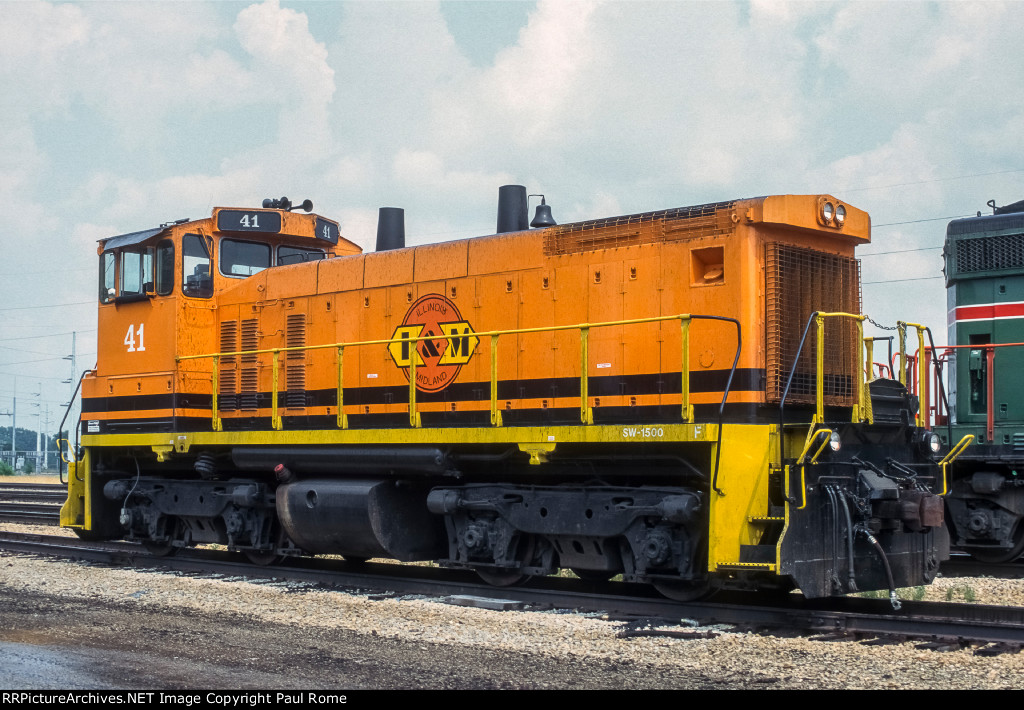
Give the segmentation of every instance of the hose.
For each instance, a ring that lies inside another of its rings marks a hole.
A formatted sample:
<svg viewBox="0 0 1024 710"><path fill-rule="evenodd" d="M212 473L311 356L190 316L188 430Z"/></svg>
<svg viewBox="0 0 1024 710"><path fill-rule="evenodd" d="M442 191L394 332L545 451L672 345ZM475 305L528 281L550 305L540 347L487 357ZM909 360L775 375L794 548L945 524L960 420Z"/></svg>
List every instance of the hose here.
<svg viewBox="0 0 1024 710"><path fill-rule="evenodd" d="M890 595L890 602L894 610L901 610L901 604L896 593L895 587L890 566L886 556L879 542L867 528L860 526L856 530L863 534L873 546L882 561L887 577Z"/></svg>

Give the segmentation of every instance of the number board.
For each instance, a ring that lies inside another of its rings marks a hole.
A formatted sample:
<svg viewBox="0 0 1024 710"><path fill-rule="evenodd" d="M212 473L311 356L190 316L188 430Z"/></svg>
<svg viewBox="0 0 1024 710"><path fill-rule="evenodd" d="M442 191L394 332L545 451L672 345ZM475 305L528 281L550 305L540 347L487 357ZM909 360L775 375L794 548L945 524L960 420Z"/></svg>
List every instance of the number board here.
<svg viewBox="0 0 1024 710"><path fill-rule="evenodd" d="M315 236L319 239L326 241L332 244L338 244L340 233L339 225L335 222L324 219L317 216L315 226Z"/></svg>
<svg viewBox="0 0 1024 710"><path fill-rule="evenodd" d="M282 226L281 213L273 211L247 210L220 210L217 217L217 227L218 231L241 232L280 233Z"/></svg>

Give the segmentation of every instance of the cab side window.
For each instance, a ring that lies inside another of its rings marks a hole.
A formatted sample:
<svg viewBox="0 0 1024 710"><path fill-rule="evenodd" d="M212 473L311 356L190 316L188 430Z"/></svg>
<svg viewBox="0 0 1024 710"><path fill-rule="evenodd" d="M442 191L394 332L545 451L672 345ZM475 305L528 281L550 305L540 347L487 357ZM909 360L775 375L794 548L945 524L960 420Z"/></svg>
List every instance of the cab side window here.
<svg viewBox="0 0 1024 710"><path fill-rule="evenodd" d="M213 292L213 282L211 269L212 255L206 240L202 236L195 234L186 234L182 239L183 273L182 292L187 296L206 298L212 297Z"/></svg>
<svg viewBox="0 0 1024 710"><path fill-rule="evenodd" d="M142 296L153 291L153 256L151 248L138 248L134 249L125 249L120 252L119 296Z"/></svg>
<svg viewBox="0 0 1024 710"><path fill-rule="evenodd" d="M101 303L141 300L151 296L154 292L153 273L154 251L152 247L133 247L106 251L100 257L100 289L99 298Z"/></svg>
<svg viewBox="0 0 1024 710"><path fill-rule="evenodd" d="M116 258L114 252L104 252L100 257L100 268L99 299L101 303L110 303L116 298L116 284L115 280L116 272Z"/></svg>
<svg viewBox="0 0 1024 710"><path fill-rule="evenodd" d="M174 248L172 240L162 240L156 247L156 294L163 296L168 295L172 292L174 284Z"/></svg>

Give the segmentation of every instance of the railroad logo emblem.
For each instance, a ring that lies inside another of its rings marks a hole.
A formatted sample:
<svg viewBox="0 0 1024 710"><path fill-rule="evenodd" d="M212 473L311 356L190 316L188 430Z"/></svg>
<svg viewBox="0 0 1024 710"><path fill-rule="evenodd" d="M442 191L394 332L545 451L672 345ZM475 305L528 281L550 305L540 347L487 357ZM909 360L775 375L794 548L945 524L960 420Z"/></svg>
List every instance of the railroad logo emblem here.
<svg viewBox="0 0 1024 710"><path fill-rule="evenodd" d="M479 340L468 321L464 320L453 302L439 294L428 294L415 301L409 308L401 325L396 328L388 345L388 351L396 366L402 369L408 379L412 359L415 358L416 389L425 392L439 392L455 380L462 366L468 362L476 350ZM412 340L419 337L433 338L420 341Z"/></svg>

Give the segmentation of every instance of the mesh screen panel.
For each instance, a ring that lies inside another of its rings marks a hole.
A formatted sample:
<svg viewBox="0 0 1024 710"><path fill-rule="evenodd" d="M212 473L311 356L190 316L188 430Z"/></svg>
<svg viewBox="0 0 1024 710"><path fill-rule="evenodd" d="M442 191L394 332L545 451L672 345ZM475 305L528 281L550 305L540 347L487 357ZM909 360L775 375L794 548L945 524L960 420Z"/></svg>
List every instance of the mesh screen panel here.
<svg viewBox="0 0 1024 710"><path fill-rule="evenodd" d="M699 237L733 233L734 227L731 217L734 202L722 202L703 205L566 224L553 229L545 235L544 248L546 255L557 255L659 242L670 242Z"/></svg>
<svg viewBox="0 0 1024 710"><path fill-rule="evenodd" d="M955 242L956 272L961 273L1007 269L1015 269L1024 268L1024 235L1017 234L976 238L961 239Z"/></svg>
<svg viewBox="0 0 1024 710"><path fill-rule="evenodd" d="M766 339L767 401L775 403L781 401L789 371L796 357L804 327L812 312L842 312L860 314L861 304L859 262L855 259L771 242L766 247ZM828 318L825 322L824 385L825 404L831 406L852 406L856 401L857 374L859 347L856 322L848 318ZM816 337L813 325L810 330L790 387L787 403L815 403Z"/></svg>

